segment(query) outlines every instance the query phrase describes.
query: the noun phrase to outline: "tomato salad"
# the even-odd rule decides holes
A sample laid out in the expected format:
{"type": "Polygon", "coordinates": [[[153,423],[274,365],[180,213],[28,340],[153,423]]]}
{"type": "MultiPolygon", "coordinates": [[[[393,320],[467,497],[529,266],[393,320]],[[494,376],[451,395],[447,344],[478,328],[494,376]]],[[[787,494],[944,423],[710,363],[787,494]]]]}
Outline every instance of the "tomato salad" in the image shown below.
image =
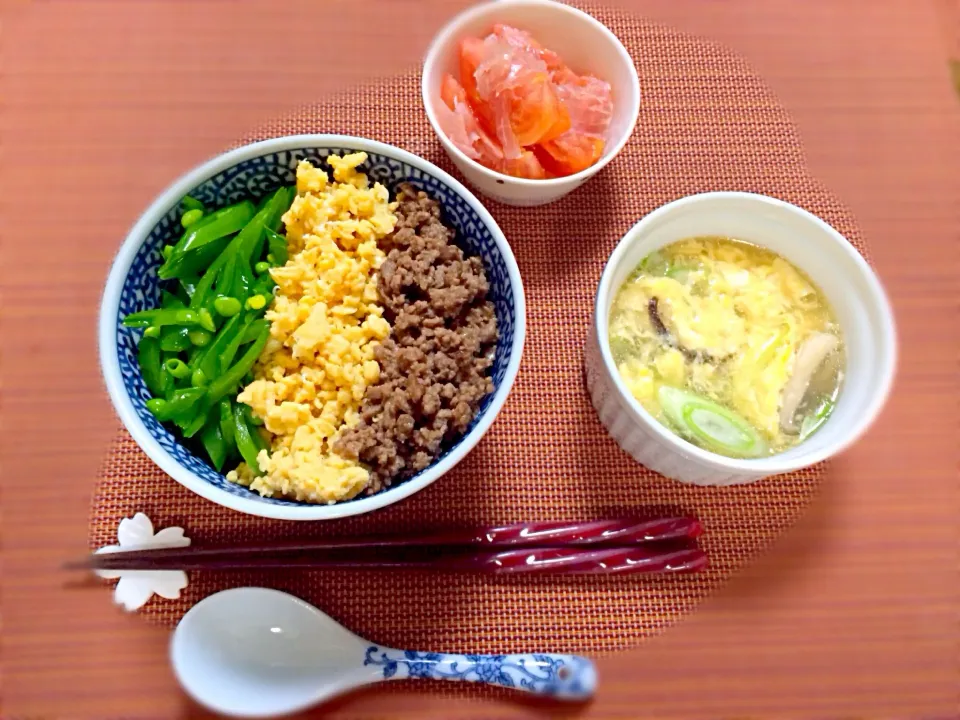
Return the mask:
{"type": "Polygon", "coordinates": [[[613,110],[612,90],[608,82],[588,74],[579,74],[567,67],[560,56],[542,45],[526,31],[498,23],[486,38],[468,37],[459,43],[459,79],[448,73],[442,78],[441,93],[442,104],[438,108],[439,122],[445,134],[465,155],[494,171],[521,178],[542,179],[572,175],[590,167],[602,157],[613,110]]]}

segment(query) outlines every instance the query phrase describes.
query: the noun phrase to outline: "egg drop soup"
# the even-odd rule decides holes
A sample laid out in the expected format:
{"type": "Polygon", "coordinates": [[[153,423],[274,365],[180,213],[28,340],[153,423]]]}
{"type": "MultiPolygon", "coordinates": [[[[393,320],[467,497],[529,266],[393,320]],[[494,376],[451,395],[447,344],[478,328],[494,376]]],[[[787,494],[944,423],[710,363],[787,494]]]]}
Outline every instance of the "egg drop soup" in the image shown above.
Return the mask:
{"type": "Polygon", "coordinates": [[[619,289],[610,312],[609,333],[610,346],[619,374],[633,396],[662,424],[697,447],[729,457],[754,458],[780,453],[804,441],[824,423],[831,412],[842,383],[845,359],[840,329],[822,292],[800,271],[775,253],[744,242],[720,237],[698,237],[675,242],[649,255],[619,289]]]}

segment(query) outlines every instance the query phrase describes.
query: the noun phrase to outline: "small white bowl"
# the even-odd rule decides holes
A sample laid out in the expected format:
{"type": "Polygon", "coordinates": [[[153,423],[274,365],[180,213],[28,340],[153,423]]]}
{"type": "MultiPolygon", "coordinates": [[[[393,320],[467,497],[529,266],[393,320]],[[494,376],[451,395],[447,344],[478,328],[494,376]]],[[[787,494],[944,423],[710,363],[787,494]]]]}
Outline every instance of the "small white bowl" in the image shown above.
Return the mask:
{"type": "Polygon", "coordinates": [[[458,15],[437,35],[428,51],[422,73],[422,98],[428,118],[446,152],[471,185],[488,197],[508,205],[521,206],[543,205],[559,199],[586,182],[610,162],[622,149],[630,138],[638,119],[640,104],[639,80],[632,58],[617,37],[595,18],[573,7],[549,0],[500,0],[481,4],[458,15]],[[445,136],[433,108],[440,102],[441,77],[448,72],[458,78],[458,44],[464,37],[488,35],[495,23],[505,23],[529,32],[546,47],[558,53],[572,70],[581,73],[591,73],[611,84],[614,102],[613,116],[607,135],[604,154],[593,166],[573,175],[560,178],[537,180],[513,177],[489,169],[464,154],[445,136]]]}
{"type": "Polygon", "coordinates": [[[602,422],[619,445],[638,462],[663,475],[682,482],[703,485],[741,484],[811,466],[840,453],[860,438],[878,416],[889,394],[896,368],[897,346],[893,313],[880,281],[857,250],[830,225],[808,212],[786,202],[759,195],[735,192],[713,192],[686,197],[662,206],[639,221],[620,241],[607,263],[599,284],[592,326],[586,343],[585,362],[588,391],[602,422]],[[632,396],[615,367],[608,339],[609,310],[618,289],[643,258],[661,247],[686,237],[720,235],[747,241],[777,253],[807,273],[825,294],[840,324],[846,348],[846,370],[837,405],[826,423],[811,438],[783,453],[758,459],[733,459],[698,448],[666,429],[632,396]]]}

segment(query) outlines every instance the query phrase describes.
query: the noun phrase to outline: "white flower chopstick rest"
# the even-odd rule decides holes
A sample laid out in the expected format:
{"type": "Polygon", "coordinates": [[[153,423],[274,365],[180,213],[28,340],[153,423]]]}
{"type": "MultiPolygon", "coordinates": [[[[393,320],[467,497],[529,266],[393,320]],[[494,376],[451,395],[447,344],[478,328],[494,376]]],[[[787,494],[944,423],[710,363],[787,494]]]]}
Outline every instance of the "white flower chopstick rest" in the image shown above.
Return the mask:
{"type": "MultiPolygon", "coordinates": [[[[97,575],[106,579],[119,579],[114,592],[114,601],[132,613],[147,603],[154,594],[167,599],[177,599],[188,583],[186,573],[180,570],[118,571],[96,570],[97,575]]],[[[132,518],[125,518],[120,522],[117,533],[119,545],[106,546],[97,550],[96,554],[159,548],[184,547],[189,546],[191,541],[180,527],[165,528],[154,534],[153,522],[143,513],[138,511],[132,518]]]]}

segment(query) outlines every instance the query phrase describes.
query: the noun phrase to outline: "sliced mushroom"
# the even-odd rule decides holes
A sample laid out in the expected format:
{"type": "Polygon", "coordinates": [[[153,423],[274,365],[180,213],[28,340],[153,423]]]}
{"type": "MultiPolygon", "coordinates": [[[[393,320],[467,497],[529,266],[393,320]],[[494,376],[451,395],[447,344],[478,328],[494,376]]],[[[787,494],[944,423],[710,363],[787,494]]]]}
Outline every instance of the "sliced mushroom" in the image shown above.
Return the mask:
{"type": "Polygon", "coordinates": [[[665,324],[659,312],[659,302],[657,297],[652,297],[648,303],[648,312],[651,323],[655,331],[664,341],[668,345],[680,351],[686,359],[692,362],[700,361],[705,362],[714,362],[714,358],[709,354],[701,350],[692,350],[683,346],[679,341],[670,331],[665,324]]]}
{"type": "Polygon", "coordinates": [[[797,353],[793,373],[783,389],[780,413],[780,426],[784,432],[794,434],[799,433],[799,428],[795,421],[795,415],[805,395],[812,378],[825,359],[838,347],[839,339],[834,335],[827,333],[813,333],[800,347],[797,353]]]}

